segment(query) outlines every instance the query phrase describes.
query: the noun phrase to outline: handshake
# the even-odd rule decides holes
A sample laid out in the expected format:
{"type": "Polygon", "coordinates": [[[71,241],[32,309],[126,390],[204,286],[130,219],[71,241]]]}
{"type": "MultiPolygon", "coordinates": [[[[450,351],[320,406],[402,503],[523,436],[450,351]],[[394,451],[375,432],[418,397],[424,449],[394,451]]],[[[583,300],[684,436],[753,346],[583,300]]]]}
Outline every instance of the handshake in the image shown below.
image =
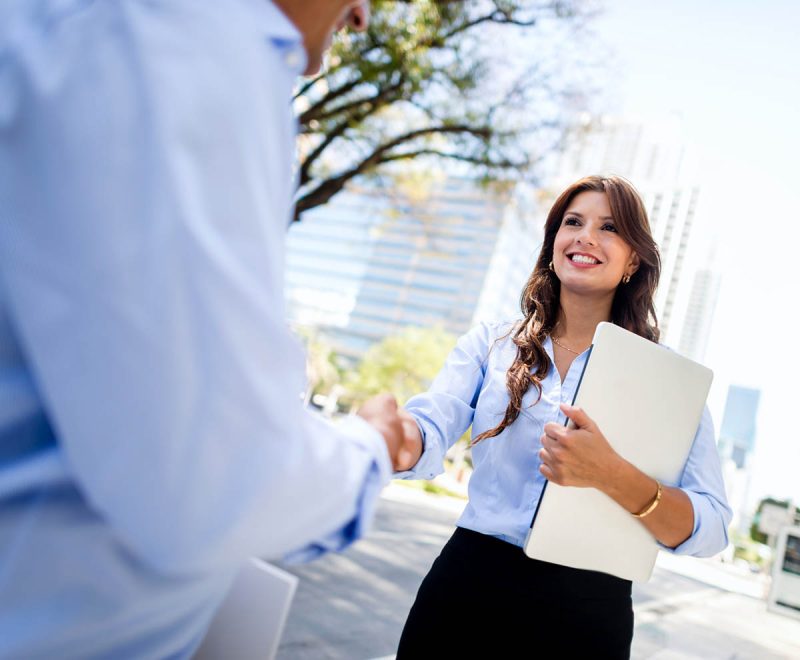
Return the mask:
{"type": "Polygon", "coordinates": [[[367,421],[383,435],[395,472],[411,469],[417,462],[422,454],[423,446],[421,434],[416,422],[411,415],[397,405],[396,399],[391,394],[380,394],[369,399],[360,407],[357,414],[367,421]]]}

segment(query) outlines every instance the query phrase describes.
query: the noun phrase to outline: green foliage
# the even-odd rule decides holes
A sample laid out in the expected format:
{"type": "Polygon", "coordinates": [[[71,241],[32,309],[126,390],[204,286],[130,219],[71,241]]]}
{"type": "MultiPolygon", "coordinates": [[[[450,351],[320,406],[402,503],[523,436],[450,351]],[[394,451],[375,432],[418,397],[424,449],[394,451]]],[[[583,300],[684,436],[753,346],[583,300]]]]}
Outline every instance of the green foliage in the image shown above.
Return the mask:
{"type": "MultiPolygon", "coordinates": [[[[760,501],[753,519],[750,530],[750,536],[756,543],[765,544],[768,542],[767,535],[760,532],[758,528],[761,513],[765,505],[773,505],[788,509],[791,504],[790,501],[779,500],[768,497],[760,501]]],[[[793,507],[795,519],[797,520],[799,512],[797,508],[793,507]]]]}
{"type": "Polygon", "coordinates": [[[389,164],[424,159],[457,161],[490,178],[506,172],[519,174],[542,155],[529,153],[530,143],[520,136],[543,132],[553,144],[558,138],[566,114],[564,98],[577,99],[564,68],[573,74],[575,67],[568,55],[577,51],[576,41],[565,34],[588,15],[582,0],[373,0],[371,25],[367,33],[346,33],[335,41],[326,71],[302,84],[294,100],[300,124],[300,191],[296,206],[296,219],[306,210],[327,202],[355,177],[381,171],[389,164]],[[546,46],[569,40],[571,47],[554,52],[546,46]]]}
{"type": "Polygon", "coordinates": [[[410,327],[401,333],[386,338],[367,352],[355,371],[345,381],[346,394],[341,399],[357,405],[375,394],[386,392],[394,394],[401,405],[414,395],[426,390],[442,366],[447,356],[454,346],[456,337],[440,328],[422,328],[410,327]]]}

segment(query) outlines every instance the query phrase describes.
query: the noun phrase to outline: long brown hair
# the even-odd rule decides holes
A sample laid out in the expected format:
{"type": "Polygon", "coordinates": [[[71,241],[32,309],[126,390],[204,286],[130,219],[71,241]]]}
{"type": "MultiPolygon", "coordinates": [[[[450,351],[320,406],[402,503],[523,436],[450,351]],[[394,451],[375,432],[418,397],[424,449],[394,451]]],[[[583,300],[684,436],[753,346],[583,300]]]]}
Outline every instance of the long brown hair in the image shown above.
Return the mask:
{"type": "Polygon", "coordinates": [[[482,433],[473,440],[473,445],[484,439],[497,436],[519,416],[523,397],[532,384],[537,388],[540,400],[542,392],[541,383],[551,368],[551,361],[543,346],[545,338],[555,327],[560,307],[560,281],[549,266],[553,258],[555,238],[569,205],[578,194],[589,191],[606,193],[619,235],[631,246],[640,259],[639,267],[632,276],[629,283],[618,286],[612,303],[611,322],[656,343],[660,337],[653,300],[659,279],[661,264],[658,249],[652,235],[645,207],[635,188],[625,179],[615,176],[589,176],[574,183],[562,192],[551,208],[545,223],[543,245],[535,267],[522,292],[520,304],[524,318],[511,330],[512,340],[517,347],[517,356],[505,375],[510,400],[502,420],[497,426],[482,433]]]}

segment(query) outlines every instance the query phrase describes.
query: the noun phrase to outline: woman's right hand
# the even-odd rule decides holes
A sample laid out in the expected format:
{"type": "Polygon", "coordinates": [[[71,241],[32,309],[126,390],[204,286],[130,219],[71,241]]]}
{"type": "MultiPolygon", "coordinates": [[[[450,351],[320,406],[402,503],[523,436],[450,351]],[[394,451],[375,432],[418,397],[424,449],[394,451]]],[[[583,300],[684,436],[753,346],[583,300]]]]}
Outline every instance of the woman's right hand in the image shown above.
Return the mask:
{"type": "Polygon", "coordinates": [[[423,450],[423,440],[418,426],[412,415],[402,408],[398,408],[398,414],[400,417],[403,429],[403,440],[397,452],[397,457],[395,461],[394,470],[398,472],[408,470],[414,467],[421,457],[423,450]]]}

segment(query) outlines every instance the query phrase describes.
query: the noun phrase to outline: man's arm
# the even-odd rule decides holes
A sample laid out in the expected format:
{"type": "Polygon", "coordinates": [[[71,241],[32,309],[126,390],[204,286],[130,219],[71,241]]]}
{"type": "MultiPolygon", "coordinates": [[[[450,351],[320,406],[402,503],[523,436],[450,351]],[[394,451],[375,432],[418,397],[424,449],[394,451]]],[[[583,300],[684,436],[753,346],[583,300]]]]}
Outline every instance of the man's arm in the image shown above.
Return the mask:
{"type": "Polygon", "coordinates": [[[0,230],[0,285],[6,290],[11,317],[77,485],[128,548],[161,571],[198,571],[239,561],[251,554],[277,556],[337,530],[357,532],[379,487],[389,478],[391,464],[381,434],[362,420],[350,420],[348,429],[335,428],[302,409],[303,353],[286,329],[283,302],[284,236],[291,193],[289,158],[294,145],[289,100],[294,74],[283,69],[283,55],[236,5],[219,8],[213,3],[175,3],[168,8],[144,3],[81,3],[39,35],[2,49],[3,80],[15,93],[15,108],[0,121],[0,192],[3,220],[0,230]]]}

